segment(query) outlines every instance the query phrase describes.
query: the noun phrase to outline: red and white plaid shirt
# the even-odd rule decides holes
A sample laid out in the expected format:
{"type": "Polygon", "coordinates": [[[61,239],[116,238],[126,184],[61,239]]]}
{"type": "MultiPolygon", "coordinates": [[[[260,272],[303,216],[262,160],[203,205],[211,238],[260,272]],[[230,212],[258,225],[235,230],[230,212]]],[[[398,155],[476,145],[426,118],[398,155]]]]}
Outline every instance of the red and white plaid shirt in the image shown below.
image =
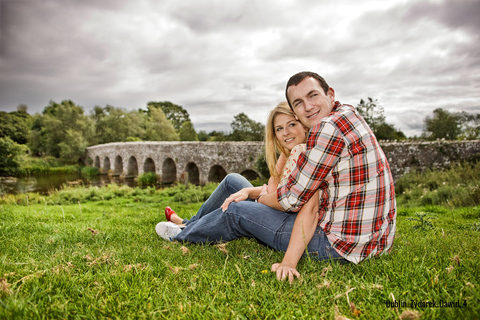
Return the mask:
{"type": "Polygon", "coordinates": [[[396,228],[396,205],[393,180],[386,157],[369,126],[351,105],[342,105],[336,101],[331,113],[310,129],[305,153],[300,154],[296,167],[291,174],[287,183],[277,188],[277,199],[286,211],[297,212],[319,189],[319,225],[325,232],[331,244],[342,257],[354,263],[358,263],[368,257],[388,252],[393,244],[396,228]]]}

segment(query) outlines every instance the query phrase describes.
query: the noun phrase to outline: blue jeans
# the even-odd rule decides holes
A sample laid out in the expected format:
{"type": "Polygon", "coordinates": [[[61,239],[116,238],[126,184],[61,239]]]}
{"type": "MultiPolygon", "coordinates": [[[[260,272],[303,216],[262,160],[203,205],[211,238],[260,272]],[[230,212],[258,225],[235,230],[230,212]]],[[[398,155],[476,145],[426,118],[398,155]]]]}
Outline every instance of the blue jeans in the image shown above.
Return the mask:
{"type": "MultiPolygon", "coordinates": [[[[174,238],[175,240],[196,243],[211,243],[226,242],[243,237],[254,238],[261,243],[279,251],[286,251],[289,243],[293,227],[297,214],[288,213],[276,210],[265,205],[252,201],[243,201],[236,203],[231,203],[226,211],[222,212],[220,206],[223,202],[233,191],[251,185],[245,178],[236,174],[229,174],[219,185],[215,191],[198,212],[190,221],[186,221],[186,228],[174,238]]],[[[320,260],[335,259],[344,260],[332,247],[322,229],[318,226],[307,248],[308,254],[314,258],[320,260]]]]}
{"type": "Polygon", "coordinates": [[[190,220],[186,219],[183,220],[183,223],[188,226],[190,224],[200,219],[204,216],[210,213],[219,208],[223,203],[230,195],[235,193],[244,188],[254,187],[247,179],[241,175],[236,173],[230,173],[223,179],[214,191],[210,196],[203,204],[195,216],[193,216],[190,220]]]}

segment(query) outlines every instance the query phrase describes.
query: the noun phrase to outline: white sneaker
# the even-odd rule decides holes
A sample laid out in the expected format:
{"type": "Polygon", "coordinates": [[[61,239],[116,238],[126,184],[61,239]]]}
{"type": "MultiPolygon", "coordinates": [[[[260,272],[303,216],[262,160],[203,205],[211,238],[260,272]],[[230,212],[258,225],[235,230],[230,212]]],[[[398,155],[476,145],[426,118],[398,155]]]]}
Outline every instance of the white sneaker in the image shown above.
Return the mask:
{"type": "Polygon", "coordinates": [[[155,230],[158,235],[164,239],[168,241],[170,241],[182,231],[181,227],[171,222],[161,222],[156,225],[155,230]]]}

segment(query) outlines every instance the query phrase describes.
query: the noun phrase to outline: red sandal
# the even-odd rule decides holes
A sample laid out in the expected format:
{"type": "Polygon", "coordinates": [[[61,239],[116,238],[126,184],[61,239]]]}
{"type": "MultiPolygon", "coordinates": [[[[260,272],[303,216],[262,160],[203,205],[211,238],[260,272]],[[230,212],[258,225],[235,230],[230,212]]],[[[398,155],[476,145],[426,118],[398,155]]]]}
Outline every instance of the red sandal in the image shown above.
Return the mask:
{"type": "Polygon", "coordinates": [[[165,209],[165,216],[167,221],[171,221],[171,216],[172,214],[176,214],[174,210],[173,210],[169,207],[167,206],[165,209]]]}

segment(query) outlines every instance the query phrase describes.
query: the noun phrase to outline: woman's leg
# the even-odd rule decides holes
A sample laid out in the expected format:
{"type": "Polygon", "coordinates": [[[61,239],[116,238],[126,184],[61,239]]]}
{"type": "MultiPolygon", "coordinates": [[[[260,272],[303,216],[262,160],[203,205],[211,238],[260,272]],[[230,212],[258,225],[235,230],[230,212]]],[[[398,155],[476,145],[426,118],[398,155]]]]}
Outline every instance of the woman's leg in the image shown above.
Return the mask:
{"type": "Polygon", "coordinates": [[[193,216],[190,220],[186,219],[183,220],[183,223],[187,225],[199,219],[217,209],[219,209],[225,200],[227,198],[232,194],[244,188],[252,187],[252,185],[246,178],[239,174],[235,173],[230,173],[223,179],[214,191],[210,196],[203,204],[195,216],[193,216]]]}
{"type": "MultiPolygon", "coordinates": [[[[222,212],[220,208],[191,223],[179,234],[174,239],[178,241],[184,241],[196,243],[208,243],[227,242],[242,237],[255,238],[261,243],[280,251],[286,251],[291,237],[293,227],[297,214],[288,213],[274,209],[259,203],[248,201],[243,201],[236,203],[231,203],[226,211],[222,212]]],[[[316,230],[308,246],[308,253],[313,257],[320,260],[331,259],[341,259],[340,255],[332,248],[325,234],[321,228],[317,226],[316,230]]]]}

